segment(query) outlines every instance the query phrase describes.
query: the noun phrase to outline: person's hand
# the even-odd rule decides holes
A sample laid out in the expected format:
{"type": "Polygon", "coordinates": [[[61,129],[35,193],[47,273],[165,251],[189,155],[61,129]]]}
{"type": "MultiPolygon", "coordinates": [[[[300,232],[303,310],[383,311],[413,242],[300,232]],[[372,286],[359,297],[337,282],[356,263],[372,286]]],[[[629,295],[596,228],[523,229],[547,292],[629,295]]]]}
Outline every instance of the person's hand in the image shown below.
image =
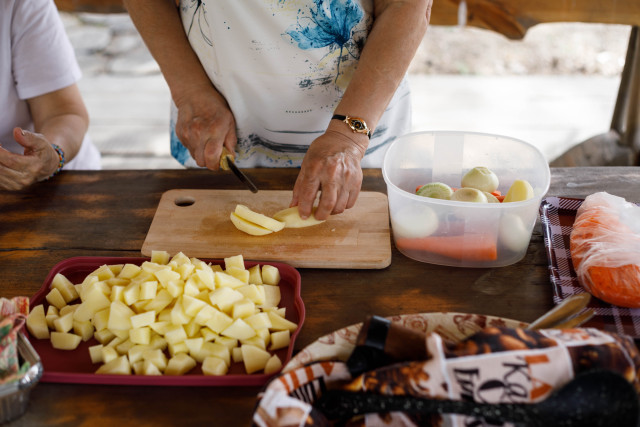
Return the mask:
{"type": "Polygon", "coordinates": [[[178,115],[175,130],[179,139],[188,150],[198,166],[218,171],[223,144],[233,154],[237,142],[235,127],[235,120],[224,98],[212,87],[194,90],[175,101],[178,111],[178,115]]]}
{"type": "Polygon", "coordinates": [[[327,130],[324,134],[313,141],[304,157],[300,171],[294,186],[291,206],[298,206],[299,212],[302,218],[307,218],[311,213],[317,192],[321,191],[318,207],[314,215],[319,220],[325,219],[331,214],[339,214],[352,207],[355,203],[359,194],[363,177],[361,166],[361,161],[365,153],[368,140],[365,135],[357,134],[347,134],[333,130],[327,130]]]}
{"type": "Polygon", "coordinates": [[[9,190],[21,190],[39,181],[45,180],[57,170],[59,163],[59,156],[53,147],[46,139],[43,135],[31,132],[18,128],[14,128],[13,135],[15,140],[24,147],[24,154],[20,154],[12,153],[4,149],[0,148],[0,189],[9,190]]]}

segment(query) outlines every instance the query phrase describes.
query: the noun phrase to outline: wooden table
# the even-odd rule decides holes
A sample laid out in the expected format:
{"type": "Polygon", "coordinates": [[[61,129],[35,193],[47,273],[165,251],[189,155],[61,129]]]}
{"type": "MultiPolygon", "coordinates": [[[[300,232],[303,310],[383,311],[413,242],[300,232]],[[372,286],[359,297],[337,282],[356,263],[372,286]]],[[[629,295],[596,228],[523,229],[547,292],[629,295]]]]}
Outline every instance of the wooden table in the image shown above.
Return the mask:
{"type": "MultiPolygon", "coordinates": [[[[200,170],[147,170],[133,171],[64,172],[54,179],[41,183],[26,191],[12,193],[0,192],[0,296],[32,295],[40,288],[49,270],[58,262],[73,256],[138,256],[162,193],[174,188],[241,189],[241,185],[233,175],[200,170]]],[[[299,350],[321,336],[339,328],[362,321],[367,313],[385,316],[406,313],[450,311],[488,314],[526,321],[530,321],[552,307],[552,295],[543,240],[538,226],[535,231],[526,257],[515,265],[493,269],[463,269],[424,264],[408,259],[394,249],[391,267],[381,270],[335,270],[301,269],[303,298],[306,303],[307,317],[295,347],[299,350]]],[[[20,426],[134,425],[141,426],[182,425],[249,425],[258,388],[168,387],[137,387],[41,383],[32,391],[29,411],[11,425],[20,426]]],[[[594,192],[606,190],[635,202],[640,201],[640,169],[632,167],[602,167],[598,168],[552,168],[552,183],[548,195],[584,197],[594,192]]],[[[292,188],[297,173],[296,169],[256,169],[247,171],[261,189],[287,190],[292,188]]],[[[387,192],[379,170],[366,170],[362,190],[387,192]]]]}

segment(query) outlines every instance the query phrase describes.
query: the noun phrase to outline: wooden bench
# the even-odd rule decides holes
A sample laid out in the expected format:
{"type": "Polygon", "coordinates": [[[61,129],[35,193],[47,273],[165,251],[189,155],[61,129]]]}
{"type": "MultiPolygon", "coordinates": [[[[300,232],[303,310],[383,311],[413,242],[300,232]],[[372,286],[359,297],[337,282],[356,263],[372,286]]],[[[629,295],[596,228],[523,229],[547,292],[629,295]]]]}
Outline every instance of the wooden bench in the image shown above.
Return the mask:
{"type": "MultiPolygon", "coordinates": [[[[551,166],[581,166],[640,165],[640,34],[638,30],[640,23],[640,1],[635,0],[440,0],[435,0],[432,11],[431,25],[457,25],[461,23],[494,31],[514,40],[522,39],[529,28],[540,23],[571,22],[619,24],[632,26],[625,64],[623,71],[610,129],[606,132],[578,144],[551,162],[551,166]]],[[[122,0],[54,0],[60,11],[100,13],[126,13],[122,0]]]]}

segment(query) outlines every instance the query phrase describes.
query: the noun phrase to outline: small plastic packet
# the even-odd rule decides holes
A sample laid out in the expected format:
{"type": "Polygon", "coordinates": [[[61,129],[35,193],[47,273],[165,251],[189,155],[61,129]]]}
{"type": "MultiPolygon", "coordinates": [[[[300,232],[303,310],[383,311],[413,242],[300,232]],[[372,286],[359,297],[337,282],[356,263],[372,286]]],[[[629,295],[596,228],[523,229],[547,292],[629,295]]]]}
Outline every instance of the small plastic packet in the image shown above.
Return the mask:
{"type": "Polygon", "coordinates": [[[0,385],[18,381],[28,370],[30,366],[29,361],[21,361],[18,348],[18,335],[24,326],[29,309],[29,300],[25,297],[16,297],[12,299],[0,298],[0,385]]]}

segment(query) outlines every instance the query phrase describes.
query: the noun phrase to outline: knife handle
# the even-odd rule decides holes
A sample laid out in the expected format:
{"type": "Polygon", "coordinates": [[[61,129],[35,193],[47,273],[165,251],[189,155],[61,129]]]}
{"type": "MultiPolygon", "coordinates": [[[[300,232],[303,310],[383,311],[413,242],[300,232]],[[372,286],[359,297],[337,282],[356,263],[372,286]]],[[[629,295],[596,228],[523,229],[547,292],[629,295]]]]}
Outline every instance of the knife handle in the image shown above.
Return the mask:
{"type": "Polygon", "coordinates": [[[229,161],[233,162],[235,159],[234,155],[225,147],[223,146],[221,155],[220,160],[220,169],[227,171],[230,170],[228,163],[229,161]]]}

